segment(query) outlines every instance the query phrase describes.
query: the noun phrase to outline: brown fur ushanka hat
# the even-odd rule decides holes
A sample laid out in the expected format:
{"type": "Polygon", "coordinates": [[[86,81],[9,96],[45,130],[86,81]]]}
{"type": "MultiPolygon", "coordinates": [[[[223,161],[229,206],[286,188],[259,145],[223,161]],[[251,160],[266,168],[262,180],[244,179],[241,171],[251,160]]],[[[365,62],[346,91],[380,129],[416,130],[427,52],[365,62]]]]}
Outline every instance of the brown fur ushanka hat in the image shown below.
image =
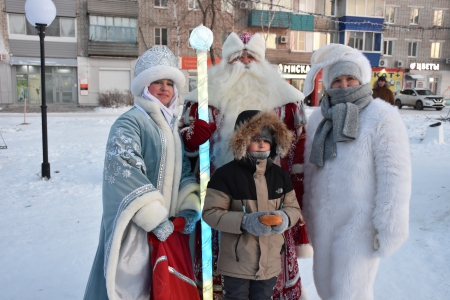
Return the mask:
{"type": "Polygon", "coordinates": [[[292,132],[287,127],[279,118],[277,114],[273,111],[246,110],[239,114],[236,121],[235,128],[235,132],[231,140],[231,147],[232,147],[235,159],[239,160],[245,157],[252,138],[253,137],[261,132],[263,128],[267,128],[272,133],[272,138],[270,158],[274,159],[278,154],[282,157],[286,156],[290,149],[293,139],[292,132]]]}

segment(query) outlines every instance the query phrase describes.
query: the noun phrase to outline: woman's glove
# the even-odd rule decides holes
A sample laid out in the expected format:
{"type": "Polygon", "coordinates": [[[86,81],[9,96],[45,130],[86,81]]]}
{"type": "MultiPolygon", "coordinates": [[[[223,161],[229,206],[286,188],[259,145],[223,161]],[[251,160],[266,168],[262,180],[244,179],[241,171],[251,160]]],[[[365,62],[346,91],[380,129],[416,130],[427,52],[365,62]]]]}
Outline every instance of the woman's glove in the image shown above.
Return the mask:
{"type": "Polygon", "coordinates": [[[183,210],[178,213],[177,217],[183,217],[185,220],[186,221],[185,226],[183,231],[180,232],[183,234],[189,234],[194,230],[196,222],[200,219],[200,214],[194,210],[183,210]]]}
{"type": "Polygon", "coordinates": [[[286,213],[280,210],[276,210],[278,211],[271,211],[270,214],[273,215],[280,215],[282,218],[282,222],[280,225],[276,226],[272,226],[272,230],[271,233],[274,234],[281,234],[288,228],[289,224],[289,219],[286,213]]]}
{"type": "Polygon", "coordinates": [[[256,212],[248,214],[245,214],[242,220],[241,227],[243,229],[252,234],[256,236],[268,236],[272,233],[272,228],[263,224],[259,221],[259,217],[268,214],[268,212],[264,211],[266,212],[256,212]]]}
{"type": "Polygon", "coordinates": [[[174,230],[174,226],[172,222],[169,220],[167,220],[161,223],[154,229],[152,231],[158,239],[159,240],[162,242],[166,241],[168,237],[172,234],[174,230]]]}
{"type": "Polygon", "coordinates": [[[209,140],[211,136],[214,132],[216,130],[216,126],[214,122],[210,123],[200,119],[196,119],[189,127],[184,128],[181,132],[186,150],[191,152],[198,150],[199,146],[209,140]]]}

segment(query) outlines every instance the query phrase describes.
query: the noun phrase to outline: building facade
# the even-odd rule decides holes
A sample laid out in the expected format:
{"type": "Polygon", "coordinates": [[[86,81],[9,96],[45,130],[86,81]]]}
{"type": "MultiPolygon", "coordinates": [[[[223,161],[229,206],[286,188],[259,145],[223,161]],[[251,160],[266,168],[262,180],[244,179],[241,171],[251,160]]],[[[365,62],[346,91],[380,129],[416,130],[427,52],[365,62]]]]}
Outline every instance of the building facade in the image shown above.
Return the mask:
{"type": "MultiPolygon", "coordinates": [[[[450,31],[449,0],[418,0],[414,2],[403,0],[272,0],[265,1],[241,0],[202,1],[192,0],[181,1],[165,0],[53,0],[57,9],[57,18],[46,30],[45,44],[46,58],[46,98],[48,104],[92,106],[98,105],[99,94],[107,91],[128,92],[133,75],[135,59],[147,49],[155,45],[167,45],[179,59],[179,67],[185,75],[188,84],[179,92],[182,97],[196,86],[196,52],[188,45],[189,33],[200,24],[210,27],[214,34],[214,41],[210,53],[209,65],[220,62],[223,43],[230,32],[240,33],[245,31],[262,34],[266,41],[266,58],[278,67],[280,74],[295,87],[302,91],[312,53],[321,46],[330,43],[342,43],[361,50],[369,60],[373,68],[373,83],[379,75],[385,75],[391,83],[394,92],[406,86],[425,87],[450,99],[450,50],[449,43],[450,31]]],[[[0,105],[40,104],[40,65],[39,38],[35,29],[26,21],[24,9],[25,0],[0,0],[0,105]]],[[[310,105],[318,105],[322,92],[320,73],[316,79],[316,89],[306,102],[310,105]]]]}

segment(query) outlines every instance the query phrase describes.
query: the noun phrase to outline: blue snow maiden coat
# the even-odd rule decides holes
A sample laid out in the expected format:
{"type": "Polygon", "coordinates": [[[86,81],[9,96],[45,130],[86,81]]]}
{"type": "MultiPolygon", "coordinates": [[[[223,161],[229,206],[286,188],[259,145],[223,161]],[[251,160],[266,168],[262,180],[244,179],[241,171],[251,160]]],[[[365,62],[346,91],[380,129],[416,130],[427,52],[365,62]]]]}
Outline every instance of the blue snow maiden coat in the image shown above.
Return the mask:
{"type": "Polygon", "coordinates": [[[140,97],[135,97],[135,106],[116,120],[111,129],[107,143],[104,170],[103,193],[103,213],[100,231],[99,244],[85,293],[84,300],[149,299],[151,280],[150,251],[146,234],[169,217],[174,216],[182,210],[188,209],[200,212],[200,201],[198,195],[198,186],[194,176],[190,171],[190,163],[184,155],[178,128],[176,124],[171,129],[156,103],[140,97]]]}

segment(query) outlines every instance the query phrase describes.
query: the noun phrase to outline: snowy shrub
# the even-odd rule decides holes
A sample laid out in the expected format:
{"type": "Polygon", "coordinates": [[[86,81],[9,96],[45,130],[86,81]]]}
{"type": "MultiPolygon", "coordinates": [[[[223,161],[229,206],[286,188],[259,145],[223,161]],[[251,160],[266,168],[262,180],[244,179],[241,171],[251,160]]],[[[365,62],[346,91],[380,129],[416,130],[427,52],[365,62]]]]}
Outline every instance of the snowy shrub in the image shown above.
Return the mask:
{"type": "Polygon", "coordinates": [[[100,106],[103,107],[108,107],[115,108],[125,106],[129,106],[133,105],[134,97],[130,91],[123,92],[116,89],[112,89],[114,90],[106,90],[99,93],[99,96],[98,101],[100,106]]]}

